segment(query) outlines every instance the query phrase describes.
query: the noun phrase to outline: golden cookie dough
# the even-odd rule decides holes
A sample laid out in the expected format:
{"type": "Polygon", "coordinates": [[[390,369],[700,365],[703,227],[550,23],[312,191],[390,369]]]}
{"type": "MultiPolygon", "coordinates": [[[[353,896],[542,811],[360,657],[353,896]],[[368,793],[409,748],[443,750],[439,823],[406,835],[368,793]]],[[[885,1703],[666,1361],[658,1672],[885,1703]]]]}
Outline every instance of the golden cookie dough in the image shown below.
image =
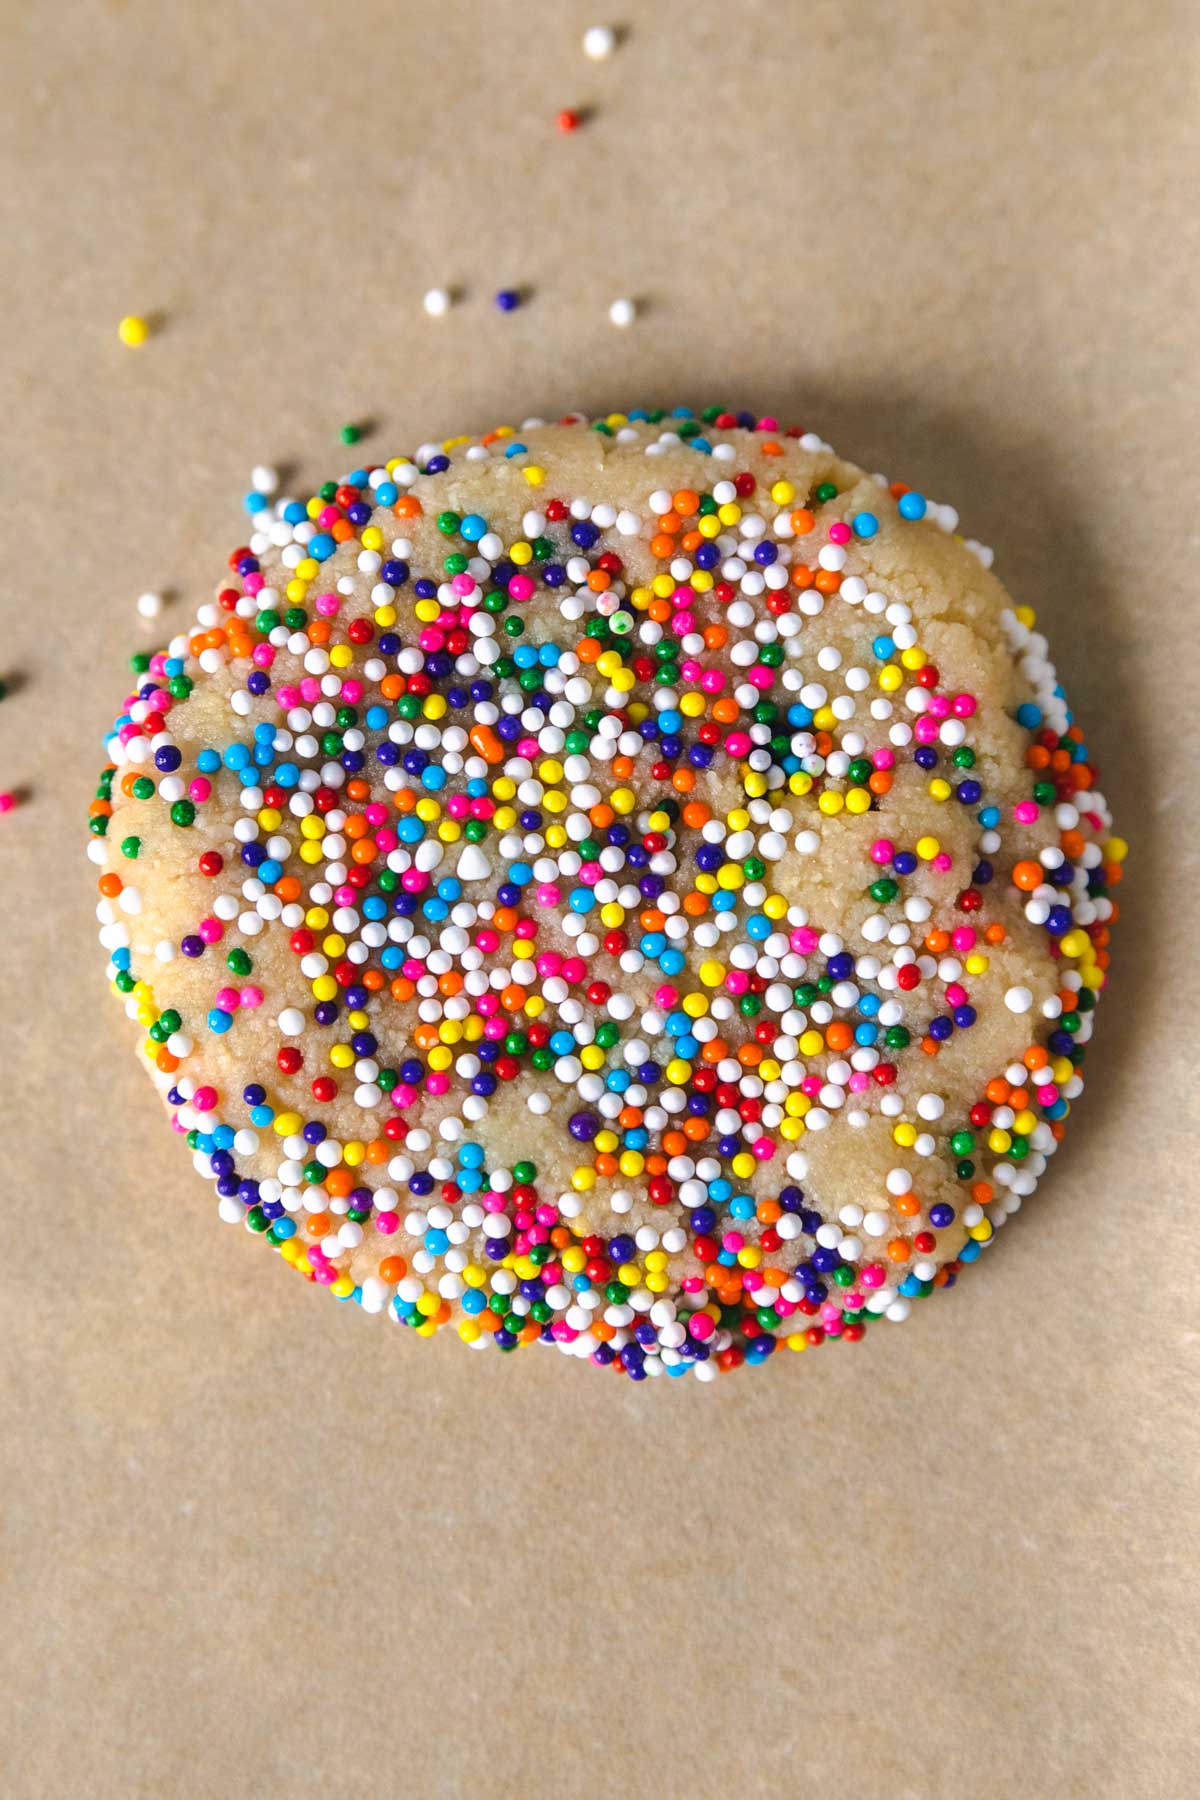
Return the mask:
{"type": "Polygon", "coordinates": [[[226,1219],[265,1239],[304,1280],[429,1336],[447,1322],[478,1350],[542,1342],[637,1378],[726,1369],[907,1317],[913,1300],[952,1283],[1035,1188],[1079,1094],[1123,850],[1030,611],[1013,605],[950,510],[844,462],[820,439],[740,415],[679,411],[506,428],[353,470],[305,503],[262,496],[249,540],[193,626],[143,665],[113,731],[91,829],[109,978],[141,1030],[140,1053],[226,1219]]]}

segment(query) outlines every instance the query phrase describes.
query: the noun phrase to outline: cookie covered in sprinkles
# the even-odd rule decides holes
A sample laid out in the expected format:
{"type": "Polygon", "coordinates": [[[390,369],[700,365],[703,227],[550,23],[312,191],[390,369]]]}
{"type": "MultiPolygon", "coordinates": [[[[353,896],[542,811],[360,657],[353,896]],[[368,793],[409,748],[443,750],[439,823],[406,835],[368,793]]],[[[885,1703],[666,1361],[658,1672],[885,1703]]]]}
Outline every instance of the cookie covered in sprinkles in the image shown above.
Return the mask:
{"type": "Polygon", "coordinates": [[[546,1344],[633,1378],[717,1372],[864,1333],[956,1281],[1038,1184],[1079,1096],[1125,852],[1031,610],[1011,602],[952,510],[843,461],[816,434],[714,407],[530,422],[353,468],[305,501],[248,494],[249,532],[212,601],[159,654],[137,654],[90,819],[110,984],[141,1029],[140,1053],[224,1220],[264,1240],[297,1277],[426,1337],[447,1326],[477,1350],[546,1344]]]}

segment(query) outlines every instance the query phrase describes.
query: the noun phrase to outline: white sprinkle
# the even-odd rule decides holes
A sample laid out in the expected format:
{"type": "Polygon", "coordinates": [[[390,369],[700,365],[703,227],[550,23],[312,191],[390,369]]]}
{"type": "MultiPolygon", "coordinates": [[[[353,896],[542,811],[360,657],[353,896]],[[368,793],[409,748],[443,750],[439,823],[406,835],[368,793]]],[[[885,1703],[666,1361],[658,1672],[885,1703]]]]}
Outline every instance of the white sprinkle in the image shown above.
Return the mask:
{"type": "Polygon", "coordinates": [[[274,494],[279,486],[279,473],[273,466],[260,464],[255,466],[251,473],[251,486],[258,493],[269,496],[274,494]]]}
{"type": "Polygon", "coordinates": [[[158,617],[161,612],[163,603],[161,595],[155,592],[146,592],[140,595],[136,603],[137,610],[141,617],[150,620],[158,617]]]}
{"type": "Polygon", "coordinates": [[[636,316],[636,305],[633,300],[626,298],[618,298],[611,304],[608,315],[611,323],[615,326],[621,328],[626,328],[632,324],[636,316]]]}
{"type": "Polygon", "coordinates": [[[1027,1013],[1033,1005],[1033,995],[1030,989],[1024,986],[1014,986],[1007,990],[1004,996],[1005,1003],[1009,1010],[1017,1014],[1027,1013]]]}
{"type": "Polygon", "coordinates": [[[423,306],[426,313],[432,317],[440,317],[445,315],[451,306],[451,297],[447,289],[436,287],[426,291],[423,300],[423,306]]]}
{"type": "Polygon", "coordinates": [[[583,51],[591,60],[605,60],[612,54],[616,46],[616,34],[611,28],[603,26],[594,26],[587,29],[583,38],[583,51]]]}
{"type": "Polygon", "coordinates": [[[457,876],[464,881],[478,881],[487,877],[491,872],[491,864],[477,845],[468,842],[463,851],[457,866],[457,876]]]}

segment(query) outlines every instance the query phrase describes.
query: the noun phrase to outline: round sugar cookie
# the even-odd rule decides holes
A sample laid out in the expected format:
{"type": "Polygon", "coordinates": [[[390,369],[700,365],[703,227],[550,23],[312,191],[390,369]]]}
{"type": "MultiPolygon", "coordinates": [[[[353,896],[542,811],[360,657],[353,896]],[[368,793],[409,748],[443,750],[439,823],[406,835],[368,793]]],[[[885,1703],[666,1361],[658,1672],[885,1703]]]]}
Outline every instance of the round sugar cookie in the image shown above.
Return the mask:
{"type": "Polygon", "coordinates": [[[634,1378],[720,1371],[863,1333],[955,1281],[1038,1184],[1079,1096],[1124,850],[1031,611],[1012,604],[950,509],[843,461],[819,437],[747,415],[679,408],[502,428],[349,470],[304,501],[249,495],[250,527],[214,597],[161,653],[134,657],[135,683],[112,729],[91,827],[108,979],[140,1030],[138,1050],[225,1221],[263,1240],[298,1278],[427,1337],[446,1325],[481,1351],[545,1344],[634,1378]]]}

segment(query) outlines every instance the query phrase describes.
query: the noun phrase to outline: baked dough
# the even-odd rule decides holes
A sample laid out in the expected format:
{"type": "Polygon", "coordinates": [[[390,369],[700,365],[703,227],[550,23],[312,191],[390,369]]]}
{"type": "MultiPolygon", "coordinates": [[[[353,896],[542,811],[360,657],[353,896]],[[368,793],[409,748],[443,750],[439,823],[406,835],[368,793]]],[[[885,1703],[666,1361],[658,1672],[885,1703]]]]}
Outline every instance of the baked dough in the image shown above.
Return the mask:
{"type": "Polygon", "coordinates": [[[134,658],[137,682],[112,730],[91,832],[109,979],[141,1029],[141,1054],[225,1219],[264,1239],[306,1281],[427,1336],[449,1322],[476,1349],[542,1342],[632,1376],[716,1372],[905,1318],[914,1299],[950,1286],[1036,1186],[1078,1096],[1124,851],[1030,609],[1013,605],[951,510],[844,462],[820,438],[748,416],[680,409],[500,429],[350,471],[306,503],[253,496],[253,529],[212,601],[159,655],[134,658]]]}

